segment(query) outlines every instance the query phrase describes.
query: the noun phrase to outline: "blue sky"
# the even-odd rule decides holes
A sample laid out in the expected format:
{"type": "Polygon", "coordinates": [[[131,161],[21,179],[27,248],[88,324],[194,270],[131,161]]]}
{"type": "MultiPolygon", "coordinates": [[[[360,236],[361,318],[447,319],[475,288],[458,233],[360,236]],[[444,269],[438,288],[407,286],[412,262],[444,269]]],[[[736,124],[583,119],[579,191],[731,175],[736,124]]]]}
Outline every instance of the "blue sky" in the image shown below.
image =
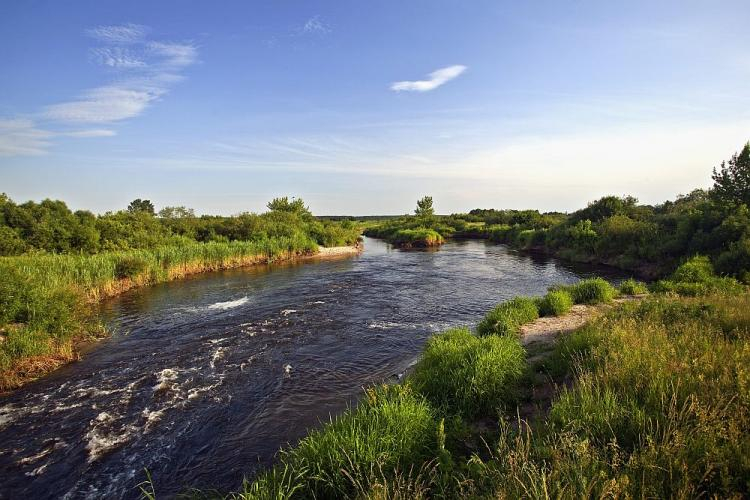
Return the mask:
{"type": "Polygon", "coordinates": [[[410,212],[419,196],[431,194],[440,214],[480,207],[573,210],[604,194],[630,194],[652,204],[710,184],[710,169],[750,140],[750,5],[747,1],[681,2],[518,2],[482,1],[274,2],[100,1],[2,2],[0,16],[0,189],[18,201],[50,197],[99,212],[123,208],[133,198],[150,198],[157,206],[186,205],[201,213],[227,214],[262,210],[267,200],[278,195],[301,196],[317,214],[385,214],[410,212]]]}

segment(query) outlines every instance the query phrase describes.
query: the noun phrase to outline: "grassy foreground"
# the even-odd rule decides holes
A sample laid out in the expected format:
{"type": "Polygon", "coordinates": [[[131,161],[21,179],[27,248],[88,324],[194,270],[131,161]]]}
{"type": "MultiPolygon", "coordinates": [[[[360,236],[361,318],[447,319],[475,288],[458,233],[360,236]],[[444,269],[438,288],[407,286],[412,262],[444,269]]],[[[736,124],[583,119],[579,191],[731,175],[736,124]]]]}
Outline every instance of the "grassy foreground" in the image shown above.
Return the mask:
{"type": "Polygon", "coordinates": [[[427,343],[423,357],[403,384],[368,389],[365,400],[279,455],[279,463],[228,497],[249,499],[318,498],[459,498],[704,497],[741,498],[750,493],[750,294],[739,283],[714,276],[699,257],[679,268],[669,279],[677,289],[609,307],[586,326],[559,339],[551,356],[530,366],[518,335],[519,326],[539,316],[565,314],[573,303],[593,304],[610,302],[617,293],[645,293],[645,285],[629,280],[616,290],[603,280],[592,279],[567,287],[556,287],[544,298],[512,300],[488,312],[476,334],[461,328],[437,335],[427,343]],[[549,409],[524,422],[517,410],[530,396],[530,389],[541,383],[557,388],[549,409]],[[693,296],[678,295],[681,287],[693,296]]]}
{"type": "Polygon", "coordinates": [[[25,381],[45,373],[65,362],[75,359],[74,340],[99,335],[104,332],[92,311],[91,303],[115,295],[133,287],[167,281],[195,273],[268,262],[316,252],[318,247],[315,241],[308,237],[286,238],[281,237],[249,242],[186,243],[182,245],[88,255],[61,254],[25,255],[13,257],[0,257],[0,391],[16,387],[25,381]]]}

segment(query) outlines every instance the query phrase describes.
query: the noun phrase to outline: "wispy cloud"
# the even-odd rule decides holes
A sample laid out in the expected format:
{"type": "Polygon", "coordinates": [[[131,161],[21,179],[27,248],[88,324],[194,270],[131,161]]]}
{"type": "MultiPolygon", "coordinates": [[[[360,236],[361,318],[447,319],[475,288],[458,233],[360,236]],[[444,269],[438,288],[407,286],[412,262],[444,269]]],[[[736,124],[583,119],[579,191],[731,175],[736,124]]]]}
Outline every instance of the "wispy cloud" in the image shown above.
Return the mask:
{"type": "Polygon", "coordinates": [[[114,83],[87,90],[78,98],[67,102],[47,106],[43,114],[44,118],[60,122],[77,123],[103,123],[114,122],[138,116],[153,102],[168,93],[172,84],[182,79],[179,71],[197,62],[197,49],[193,44],[149,40],[145,39],[146,27],[130,24],[119,26],[107,26],[95,28],[87,32],[109,45],[91,49],[97,63],[118,70],[118,80],[114,83]]]}
{"type": "Polygon", "coordinates": [[[330,33],[331,29],[329,25],[323,21],[319,15],[315,15],[307,20],[301,29],[301,33],[306,34],[311,34],[322,35],[330,33]]]}
{"type": "Polygon", "coordinates": [[[401,81],[395,82],[391,85],[390,89],[397,92],[404,91],[412,91],[423,92],[430,91],[454,79],[463,73],[468,68],[463,65],[454,65],[439,69],[429,74],[429,79],[425,80],[409,81],[401,81]]]}
{"type": "Polygon", "coordinates": [[[130,49],[122,47],[99,47],[91,49],[92,59],[102,65],[114,68],[126,69],[143,68],[147,65],[138,55],[133,53],[130,49]]]}
{"type": "Polygon", "coordinates": [[[121,25],[99,26],[86,30],[86,34],[91,37],[106,43],[121,44],[126,44],[135,43],[143,40],[148,32],[148,27],[141,25],[129,23],[121,25]]]}
{"type": "Polygon", "coordinates": [[[52,144],[51,139],[55,137],[88,138],[114,136],[116,132],[108,128],[85,128],[81,130],[70,130],[64,125],[109,124],[141,115],[153,103],[166,95],[175,83],[183,79],[183,70],[198,60],[198,49],[191,43],[148,39],[149,28],[134,23],[115,26],[100,26],[86,30],[86,34],[100,41],[104,45],[90,49],[91,60],[115,73],[113,82],[83,91],[77,98],[47,106],[39,113],[20,118],[8,119],[0,118],[0,156],[43,154],[52,144]],[[37,123],[43,123],[42,129],[37,123]]]}
{"type": "Polygon", "coordinates": [[[114,130],[106,129],[87,129],[83,130],[77,130],[68,132],[64,132],[56,135],[79,138],[106,137],[111,137],[116,135],[116,132],[114,130]]]}
{"type": "Polygon", "coordinates": [[[36,128],[34,122],[28,119],[10,119],[6,120],[0,119],[0,156],[35,155],[44,154],[49,144],[48,138],[52,135],[50,132],[36,128]]]}

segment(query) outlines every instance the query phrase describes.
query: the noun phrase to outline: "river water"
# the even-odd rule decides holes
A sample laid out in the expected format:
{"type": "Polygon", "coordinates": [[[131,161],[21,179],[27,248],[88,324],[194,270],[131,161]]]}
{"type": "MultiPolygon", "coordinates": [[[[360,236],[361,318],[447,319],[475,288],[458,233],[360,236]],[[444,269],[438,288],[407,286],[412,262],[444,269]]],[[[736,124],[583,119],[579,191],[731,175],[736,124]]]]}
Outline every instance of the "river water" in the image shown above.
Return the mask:
{"type": "Polygon", "coordinates": [[[494,304],[517,295],[539,295],[554,283],[570,283],[603,270],[571,266],[552,259],[518,254],[504,246],[481,241],[451,241],[437,251],[398,251],[377,240],[366,238],[364,254],[340,259],[286,263],[204,274],[127,293],[102,305],[102,312],[113,333],[77,362],[0,399],[0,498],[137,498],[145,467],[151,472],[160,499],[194,488],[226,490],[238,489],[244,477],[271,463],[280,446],[294,441],[356,400],[364,386],[399,377],[416,359],[429,335],[455,325],[475,324],[494,304]]]}

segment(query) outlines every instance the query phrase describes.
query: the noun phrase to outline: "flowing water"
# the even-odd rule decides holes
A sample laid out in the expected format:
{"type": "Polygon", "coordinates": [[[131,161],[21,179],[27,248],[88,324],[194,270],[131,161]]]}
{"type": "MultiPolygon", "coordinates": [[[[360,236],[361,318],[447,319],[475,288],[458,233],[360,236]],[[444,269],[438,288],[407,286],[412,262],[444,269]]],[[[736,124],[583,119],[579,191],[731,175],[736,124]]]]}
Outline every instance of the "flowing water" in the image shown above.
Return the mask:
{"type": "Polygon", "coordinates": [[[363,255],[334,260],[287,263],[200,275],[127,293],[103,305],[102,313],[114,332],[77,362],[0,399],[0,498],[138,498],[138,483],[145,479],[144,467],[151,471],[159,498],[167,498],[195,487],[225,491],[239,488],[243,477],[270,463],[280,446],[291,443],[356,400],[364,386],[397,377],[416,360],[427,337],[454,325],[475,324],[494,304],[514,296],[543,294],[550,284],[572,282],[603,270],[565,265],[555,260],[518,254],[503,246],[480,241],[450,242],[437,251],[396,251],[378,240],[366,239],[363,255]]]}

